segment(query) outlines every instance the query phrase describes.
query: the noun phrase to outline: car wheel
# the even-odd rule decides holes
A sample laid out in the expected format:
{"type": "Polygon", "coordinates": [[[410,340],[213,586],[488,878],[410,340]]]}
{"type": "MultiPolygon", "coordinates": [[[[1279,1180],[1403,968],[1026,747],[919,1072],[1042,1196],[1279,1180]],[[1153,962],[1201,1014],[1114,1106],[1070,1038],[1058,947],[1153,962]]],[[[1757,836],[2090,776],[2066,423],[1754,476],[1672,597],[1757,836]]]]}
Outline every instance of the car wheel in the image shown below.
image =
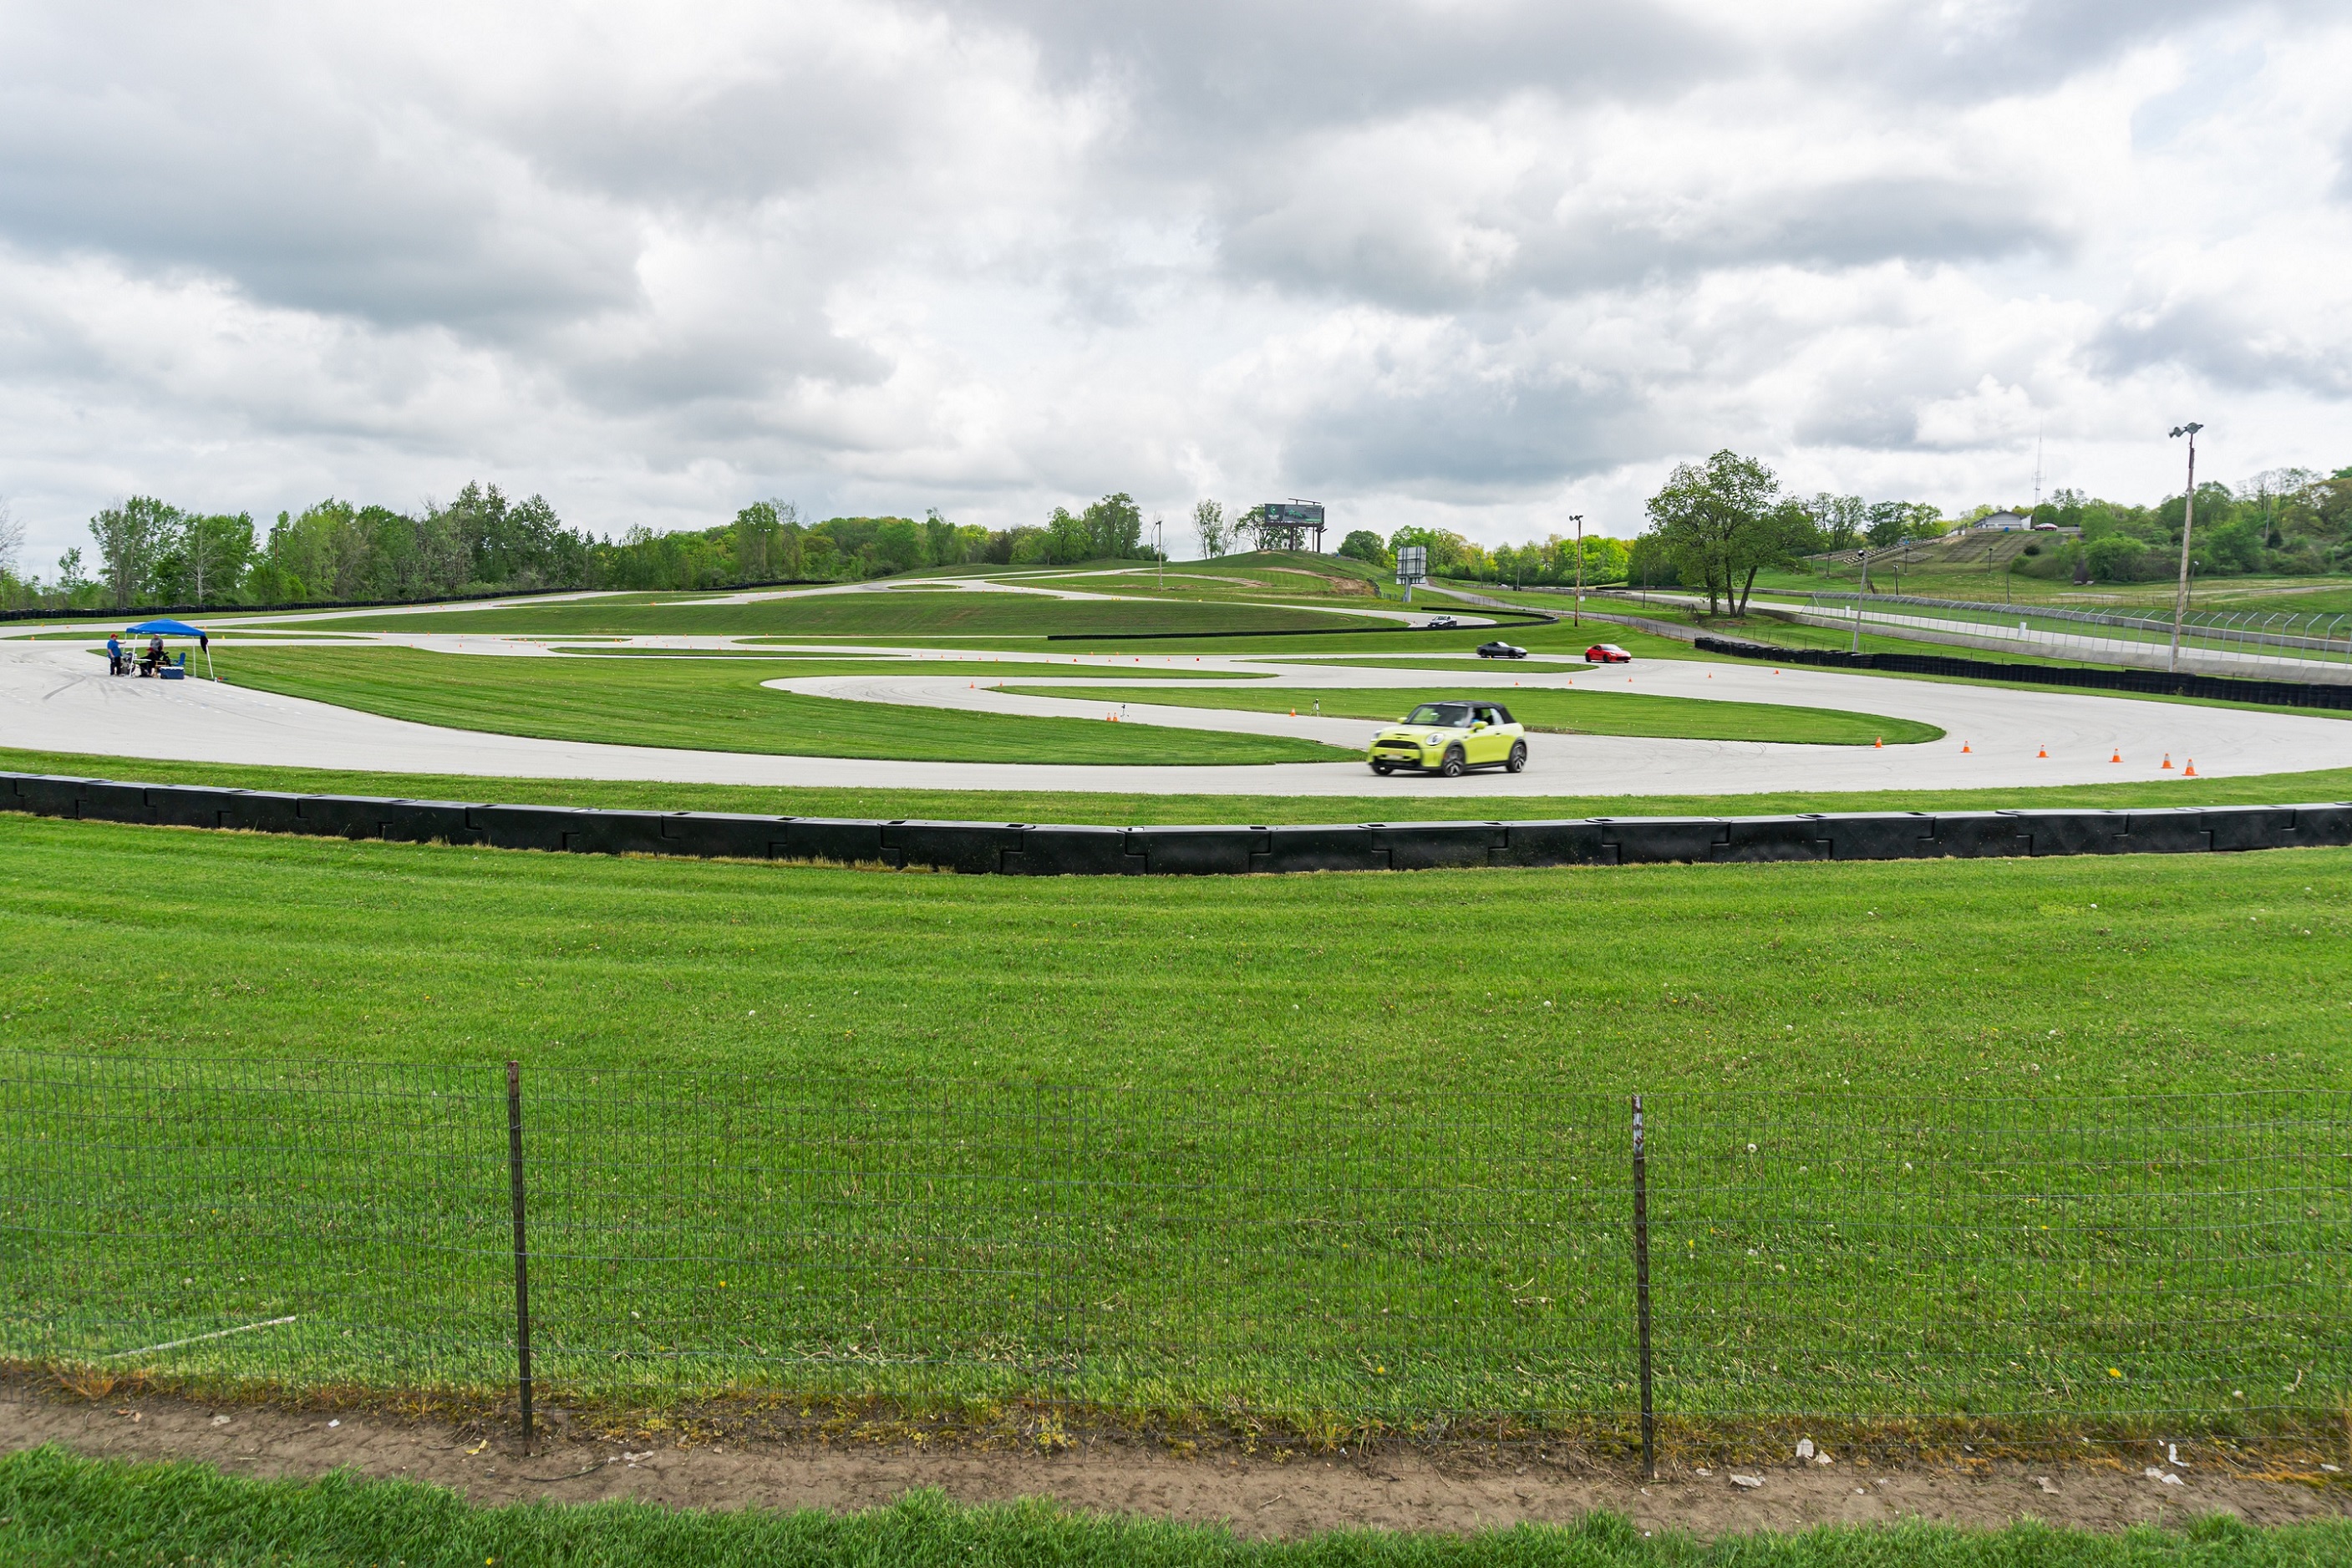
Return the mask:
{"type": "Polygon", "coordinates": [[[1457,747],[1449,750],[1445,755],[1439,769],[1441,776],[1448,778],[1459,778],[1467,770],[1464,751],[1457,747]]]}
{"type": "Polygon", "coordinates": [[[1523,742],[1515,742],[1506,764],[1507,771],[1514,774],[1523,772],[1528,759],[1528,748],[1523,742]]]}
{"type": "Polygon", "coordinates": [[[1391,764],[1384,761],[1374,761],[1370,763],[1370,769],[1377,775],[1385,777],[1391,772],[1391,764]]]}

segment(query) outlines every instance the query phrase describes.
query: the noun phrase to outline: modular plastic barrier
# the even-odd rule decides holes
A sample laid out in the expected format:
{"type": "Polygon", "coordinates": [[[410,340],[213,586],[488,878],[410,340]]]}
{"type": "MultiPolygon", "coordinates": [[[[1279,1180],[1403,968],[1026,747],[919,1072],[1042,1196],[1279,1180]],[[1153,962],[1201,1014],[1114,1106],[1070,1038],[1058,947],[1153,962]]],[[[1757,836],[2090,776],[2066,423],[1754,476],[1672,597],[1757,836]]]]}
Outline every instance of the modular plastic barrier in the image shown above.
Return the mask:
{"type": "Polygon", "coordinates": [[[1779,664],[1884,671],[1952,678],[1967,678],[2281,706],[2340,709],[2352,708],[2352,685],[2216,676],[2137,669],[2008,664],[1952,656],[1786,648],[1701,635],[1692,641],[1697,650],[1779,664]]]}
{"type": "Polygon", "coordinates": [[[338,796],[0,772],[0,810],[79,820],[576,853],[630,854],[928,867],[967,873],[1040,875],[1250,874],[1323,871],[1399,871],[1478,866],[1556,866],[2197,852],[2352,845],[2352,803],[2116,810],[2062,810],[1373,823],[1315,826],[1118,827],[923,821],[876,821],[473,803],[338,796]]]}

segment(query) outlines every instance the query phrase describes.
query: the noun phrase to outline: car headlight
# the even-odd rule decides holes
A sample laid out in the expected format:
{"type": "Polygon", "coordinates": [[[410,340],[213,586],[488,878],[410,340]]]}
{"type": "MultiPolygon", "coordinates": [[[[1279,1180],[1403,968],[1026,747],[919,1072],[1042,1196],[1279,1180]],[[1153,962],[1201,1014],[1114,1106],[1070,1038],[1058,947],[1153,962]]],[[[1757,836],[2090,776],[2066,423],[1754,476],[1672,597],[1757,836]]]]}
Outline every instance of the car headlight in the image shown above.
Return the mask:
{"type": "Polygon", "coordinates": [[[1424,738],[1424,745],[1431,747],[1440,746],[1445,738],[1443,734],[1431,734],[1424,738]]]}

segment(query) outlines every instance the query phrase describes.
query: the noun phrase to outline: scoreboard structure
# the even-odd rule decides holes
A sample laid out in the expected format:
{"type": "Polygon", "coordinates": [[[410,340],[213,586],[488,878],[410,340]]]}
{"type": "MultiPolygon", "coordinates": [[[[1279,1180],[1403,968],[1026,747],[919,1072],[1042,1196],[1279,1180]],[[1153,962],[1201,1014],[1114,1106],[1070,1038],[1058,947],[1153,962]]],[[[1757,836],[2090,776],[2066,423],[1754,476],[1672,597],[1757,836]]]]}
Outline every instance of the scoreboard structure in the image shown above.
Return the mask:
{"type": "Polygon", "coordinates": [[[1266,503],[1252,507],[1241,519],[1242,526],[1255,534],[1256,549],[1321,552],[1327,517],[1323,504],[1296,499],[1266,503]]]}

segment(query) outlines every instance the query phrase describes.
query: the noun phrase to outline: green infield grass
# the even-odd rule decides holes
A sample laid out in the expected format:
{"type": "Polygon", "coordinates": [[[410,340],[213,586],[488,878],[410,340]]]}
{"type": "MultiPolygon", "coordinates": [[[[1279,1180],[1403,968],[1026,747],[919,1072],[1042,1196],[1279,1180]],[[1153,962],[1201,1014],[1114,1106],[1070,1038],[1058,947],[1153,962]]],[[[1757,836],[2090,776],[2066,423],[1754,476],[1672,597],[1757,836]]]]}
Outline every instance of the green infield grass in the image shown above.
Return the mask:
{"type": "Polygon", "coordinates": [[[992,685],[1004,680],[1042,677],[1129,680],[1139,674],[1176,681],[1271,679],[1271,672],[1206,671],[1178,667],[1171,658],[1157,655],[1118,667],[1066,657],[1063,663],[1052,663],[1052,655],[1033,648],[1019,655],[963,652],[860,656],[844,652],[790,652],[781,649],[689,649],[579,647],[553,643],[549,651],[562,655],[630,660],[762,661],[782,666],[767,676],[888,674],[964,674],[992,685]]]}
{"type": "Polygon", "coordinates": [[[1371,821],[1531,820],[1634,815],[1756,816],[1812,811],[1958,810],[2072,807],[2117,808],[2317,802],[2352,800],[2352,769],[2218,779],[2168,779],[2029,789],[1829,792],[1782,791],[1734,795],[1635,794],[1497,799],[1449,793],[1433,780],[1353,796],[1183,795],[774,787],[362,771],[148,759],[0,747],[0,769],[68,776],[396,798],[881,819],[969,820],[1120,825],[1251,823],[1342,823],[1371,821]]]}
{"type": "Polygon", "coordinates": [[[352,1564],[563,1564],[572,1568],[993,1568],[1050,1563],[1070,1568],[2305,1568],[2352,1555],[2352,1527],[2337,1521],[2258,1529],[2218,1513],[2172,1531],[2145,1526],[2114,1537],[2029,1523],[1980,1531],[1918,1523],[1727,1535],[1708,1542],[1675,1531],[1646,1532],[1621,1517],[1599,1512],[1569,1526],[1527,1524],[1460,1535],[1346,1531],[1292,1542],[1242,1538],[1225,1528],[1071,1511],[1044,1500],[966,1506],[927,1490],[858,1513],[761,1509],[678,1510],[634,1501],[476,1506],[448,1489],[342,1472],[307,1481],[229,1476],[207,1465],[93,1459],[47,1446],[0,1458],[0,1552],[12,1563],[205,1564],[205,1568],[346,1568],[352,1564]]]}
{"type": "Polygon", "coordinates": [[[1151,1418],[1269,1419],[1327,1434],[1474,1419],[1621,1423],[1631,1400],[1624,1095],[1649,1094],[1661,1406],[1675,1432],[1778,1416],[2127,1424],[2145,1433],[2335,1432],[2352,1358],[2332,1328],[2352,1273],[2352,1205],[2340,1180],[2352,852],[1198,879],[996,879],[305,840],[0,816],[0,1009],[16,1227],[0,1233],[0,1354],[214,1382],[494,1393],[506,1373],[506,1057],[525,1064],[542,1387],[553,1397],[886,1397],[966,1408],[1040,1395],[1151,1418]],[[152,1352],[201,1333],[291,1317],[286,1325],[152,1352]]]}
{"type": "MultiPolygon", "coordinates": [[[[1447,700],[1501,702],[1530,730],[1550,733],[1864,746],[1921,743],[1943,737],[1943,729],[1916,721],[1839,710],[1612,692],[1509,687],[1402,689],[1370,688],[1300,690],[1215,688],[1173,691],[1148,686],[1112,686],[1086,692],[1087,700],[1274,712],[1310,709],[1318,703],[1321,715],[1395,723],[1419,703],[1447,700]]],[[[1031,695],[1068,696],[1066,688],[1007,685],[1005,690],[1031,695]]]]}
{"type": "Polygon", "coordinates": [[[1233,629],[1239,632],[1380,623],[1366,618],[1254,603],[1205,601],[1173,595],[1076,599],[985,591],[908,593],[893,591],[787,595],[737,603],[665,602],[620,604],[606,601],[521,603],[499,608],[438,612],[423,618],[411,612],[340,618],[336,624],[349,629],[560,636],[577,633],[816,635],[899,638],[909,635],[1022,635],[1233,629]]]}
{"type": "MultiPolygon", "coordinates": [[[[559,739],[781,755],[1003,761],[1172,764],[1338,760],[1354,753],[1312,742],[1072,719],[988,716],[910,706],[870,704],[787,694],[761,685],[775,670],[716,662],[639,662],[451,654],[385,647],[362,650],[248,650],[215,662],[223,680],[425,724],[559,739]]],[[[874,665],[861,661],[841,673],[862,673],[874,665]]]]}

